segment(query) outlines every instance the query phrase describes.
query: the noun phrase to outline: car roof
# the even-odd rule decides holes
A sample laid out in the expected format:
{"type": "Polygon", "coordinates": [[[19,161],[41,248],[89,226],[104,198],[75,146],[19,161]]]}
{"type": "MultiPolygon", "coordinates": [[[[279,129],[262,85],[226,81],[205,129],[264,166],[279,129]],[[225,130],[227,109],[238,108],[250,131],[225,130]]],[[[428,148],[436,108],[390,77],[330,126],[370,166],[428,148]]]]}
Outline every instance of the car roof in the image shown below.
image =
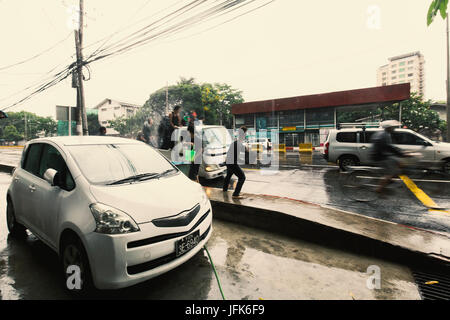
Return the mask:
{"type": "MultiPolygon", "coordinates": [[[[357,128],[352,128],[334,129],[333,129],[329,131],[334,131],[338,133],[341,132],[350,132],[359,131],[363,131],[363,128],[359,127],[357,128]]],[[[398,128],[394,130],[400,132],[409,132],[413,131],[410,129],[398,128]]],[[[381,128],[366,128],[365,131],[379,131],[384,130],[381,128]]]]}
{"type": "Polygon", "coordinates": [[[59,136],[57,137],[50,137],[35,139],[29,142],[32,143],[47,142],[52,142],[60,146],[86,145],[112,144],[136,144],[143,143],[137,140],[118,137],[106,136],[59,136]]]}

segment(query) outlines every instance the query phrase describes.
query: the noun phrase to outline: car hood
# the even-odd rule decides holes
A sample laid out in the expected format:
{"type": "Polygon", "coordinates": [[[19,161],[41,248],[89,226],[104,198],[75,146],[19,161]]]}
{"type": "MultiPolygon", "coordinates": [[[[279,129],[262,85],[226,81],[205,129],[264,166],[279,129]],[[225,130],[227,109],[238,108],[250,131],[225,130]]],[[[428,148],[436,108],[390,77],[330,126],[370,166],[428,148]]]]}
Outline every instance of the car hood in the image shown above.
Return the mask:
{"type": "Polygon", "coordinates": [[[441,151],[445,151],[450,152],[450,143],[442,142],[438,142],[440,143],[434,143],[434,145],[436,149],[437,150],[441,151]]]}
{"type": "Polygon", "coordinates": [[[149,222],[154,219],[166,217],[175,215],[185,210],[192,208],[201,201],[201,187],[187,178],[184,174],[179,173],[176,175],[168,176],[158,179],[153,179],[137,183],[108,186],[91,185],[90,189],[93,195],[98,202],[121,210],[131,216],[138,224],[149,222]]]}

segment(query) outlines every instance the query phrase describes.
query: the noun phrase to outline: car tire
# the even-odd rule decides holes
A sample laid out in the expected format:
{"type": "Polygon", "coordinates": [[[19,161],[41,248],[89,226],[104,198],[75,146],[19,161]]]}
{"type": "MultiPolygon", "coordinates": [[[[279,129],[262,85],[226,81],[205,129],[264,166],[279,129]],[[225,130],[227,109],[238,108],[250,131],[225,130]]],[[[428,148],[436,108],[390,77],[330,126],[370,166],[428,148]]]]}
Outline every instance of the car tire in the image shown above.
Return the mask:
{"type": "Polygon", "coordinates": [[[84,297],[92,292],[94,288],[91,271],[87,254],[85,249],[80,239],[74,235],[69,235],[63,240],[60,251],[60,258],[63,275],[65,289],[69,291],[73,295],[79,297],[84,297]],[[80,282],[76,283],[75,275],[76,271],[68,270],[69,266],[77,266],[80,271],[80,282]]]}
{"type": "Polygon", "coordinates": [[[353,156],[342,156],[339,160],[339,166],[342,171],[347,171],[347,167],[354,166],[358,165],[359,162],[357,158],[353,156]]]}
{"type": "Polygon", "coordinates": [[[445,174],[450,175],[450,159],[448,159],[444,162],[443,166],[443,170],[445,174]]]}
{"type": "Polygon", "coordinates": [[[24,238],[27,236],[26,231],[26,229],[22,224],[18,223],[16,219],[14,207],[11,201],[8,198],[7,205],[7,212],[6,216],[7,220],[7,227],[10,234],[15,237],[20,238],[24,238]]]}

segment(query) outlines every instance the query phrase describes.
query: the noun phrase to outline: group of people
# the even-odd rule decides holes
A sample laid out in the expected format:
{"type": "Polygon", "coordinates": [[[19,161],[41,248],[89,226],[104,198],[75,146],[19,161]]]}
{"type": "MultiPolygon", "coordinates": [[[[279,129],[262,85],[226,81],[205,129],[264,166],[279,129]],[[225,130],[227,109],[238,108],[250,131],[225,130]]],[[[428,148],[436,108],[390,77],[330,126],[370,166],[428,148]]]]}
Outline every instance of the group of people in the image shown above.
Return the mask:
{"type": "MultiPolygon", "coordinates": [[[[156,129],[152,118],[150,117],[145,121],[142,131],[138,133],[137,140],[144,142],[154,147],[167,150],[173,148],[175,142],[171,140],[173,131],[179,128],[187,125],[187,130],[191,139],[184,142],[190,146],[190,165],[188,177],[194,181],[199,182],[199,171],[202,161],[203,151],[202,136],[196,128],[203,123],[203,119],[199,119],[196,113],[192,112],[188,115],[181,117],[181,106],[177,105],[167,118],[163,118],[157,129],[157,136],[155,136],[156,129]]],[[[240,159],[239,156],[243,151],[248,158],[248,148],[243,145],[247,131],[247,127],[240,127],[238,139],[231,144],[227,153],[227,157],[226,161],[227,167],[227,174],[224,181],[223,190],[224,192],[228,191],[231,178],[234,174],[239,178],[235,189],[233,193],[233,198],[242,198],[240,192],[245,181],[245,174],[238,163],[243,163],[244,159],[240,159]]]]}

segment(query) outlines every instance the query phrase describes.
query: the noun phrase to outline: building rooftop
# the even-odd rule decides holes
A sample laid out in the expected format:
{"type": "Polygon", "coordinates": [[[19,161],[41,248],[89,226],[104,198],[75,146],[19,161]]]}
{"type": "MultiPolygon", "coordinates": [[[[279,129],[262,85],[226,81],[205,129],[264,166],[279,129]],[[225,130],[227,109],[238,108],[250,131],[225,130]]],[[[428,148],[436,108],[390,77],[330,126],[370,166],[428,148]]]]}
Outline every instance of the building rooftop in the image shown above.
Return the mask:
{"type": "Polygon", "coordinates": [[[232,106],[232,114],[239,114],[262,113],[277,111],[307,109],[325,107],[351,106],[354,105],[367,105],[377,103],[389,103],[402,101],[410,98],[410,83],[391,85],[360,89],[319,94],[267,100],[236,104],[232,106]]]}
{"type": "Polygon", "coordinates": [[[396,56],[389,58],[389,61],[394,61],[410,57],[416,56],[423,57],[423,55],[419,52],[421,51],[415,51],[417,52],[413,52],[401,55],[396,56]]]}
{"type": "Polygon", "coordinates": [[[142,106],[138,104],[126,102],[121,101],[113,99],[107,98],[104,99],[97,105],[92,109],[97,109],[99,108],[107,102],[110,101],[112,101],[124,106],[137,108],[141,108],[142,106]]]}

